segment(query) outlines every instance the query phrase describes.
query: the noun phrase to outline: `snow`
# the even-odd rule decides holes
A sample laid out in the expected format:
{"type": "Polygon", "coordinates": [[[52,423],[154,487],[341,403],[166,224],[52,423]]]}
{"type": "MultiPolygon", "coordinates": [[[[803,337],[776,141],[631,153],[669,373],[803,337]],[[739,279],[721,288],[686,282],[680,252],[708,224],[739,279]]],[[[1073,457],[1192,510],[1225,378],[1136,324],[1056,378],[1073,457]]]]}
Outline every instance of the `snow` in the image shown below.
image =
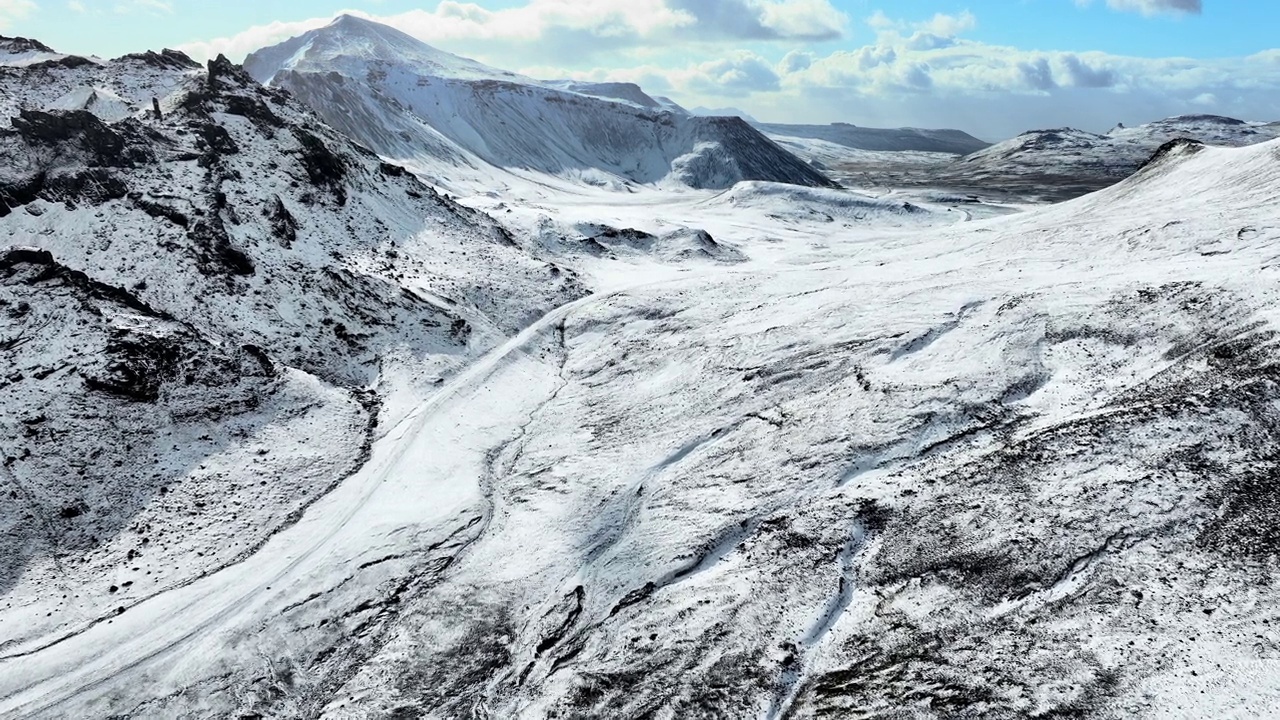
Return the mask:
{"type": "Polygon", "coordinates": [[[74,89],[49,105],[46,109],[64,111],[87,110],[105,122],[115,122],[130,117],[136,111],[131,105],[109,89],[85,86],[74,89]]]}
{"type": "Polygon", "coordinates": [[[348,15],[341,15],[325,28],[309,32],[280,44],[254,53],[251,59],[246,61],[246,69],[260,81],[266,82],[279,72],[327,72],[332,68],[356,78],[372,64],[393,64],[414,67],[434,77],[463,80],[498,80],[530,84],[536,82],[529,78],[435,49],[389,26],[348,15]]]}
{"type": "Polygon", "coordinates": [[[42,63],[59,61],[68,58],[68,55],[58,53],[41,43],[25,38],[16,38],[0,36],[0,68],[25,68],[42,63]]]}
{"type": "MultiPolygon", "coordinates": [[[[715,191],[654,184],[601,186],[526,169],[481,173],[502,182],[447,198],[345,141],[291,101],[211,65],[212,78],[177,69],[164,120],[137,116],[109,124],[139,159],[136,167],[101,167],[87,139],[46,148],[31,116],[16,123],[2,151],[33,159],[7,165],[4,181],[106,170],[128,184],[120,197],[73,194],[5,206],[0,239],[40,248],[102,286],[57,280],[21,250],[0,285],[0,348],[9,346],[26,376],[4,387],[6,407],[28,407],[49,393],[48,422],[77,457],[153,433],[174,432],[173,506],[144,497],[136,519],[187,541],[141,557],[186,569],[144,588],[101,590],[130,576],[131,530],[64,552],[37,545],[0,621],[0,716],[589,717],[1073,716],[1265,717],[1280,693],[1276,597],[1277,311],[1280,265],[1280,140],[1235,149],[1176,144],[1128,180],[1069,202],[1017,212],[928,192],[851,191],[748,181],[715,191]],[[86,375],[112,366],[116,329],[168,340],[224,373],[165,385],[149,405],[89,394],[77,380],[32,371],[69,362],[86,375]],[[256,272],[238,277],[195,253],[203,246],[142,199],[194,217],[219,217],[256,272]],[[247,387],[264,398],[236,421],[147,421],[209,404],[247,387]],[[76,414],[94,400],[138,427],[120,440],[76,414]],[[220,510],[195,527],[177,509],[209,495],[243,503],[239,517],[220,510]],[[250,361],[249,340],[281,371],[272,379],[234,368],[250,361]],[[55,581],[80,595],[65,616],[55,581]],[[136,124],[164,139],[139,149],[136,124]],[[279,206],[287,209],[297,236],[280,231],[279,206]],[[236,556],[228,542],[253,540],[254,551],[236,556]]],[[[153,449],[132,456],[107,448],[95,467],[116,490],[153,449]]],[[[20,460],[6,474],[54,494],[62,477],[20,460]]],[[[24,443],[27,417],[0,422],[8,443],[24,443]]],[[[72,87],[115,87],[66,71],[72,87]]],[[[47,108],[44,89],[20,102],[47,108]]]]}
{"type": "Polygon", "coordinates": [[[823,186],[832,182],[738,119],[692,117],[670,103],[659,103],[635,85],[536,80],[493,68],[437,50],[391,28],[345,15],[327,26],[249,55],[244,65],[257,80],[288,89],[330,124],[380,153],[419,170],[438,185],[474,191],[510,171],[530,171],[557,179],[624,191],[634,184],[725,188],[744,178],[823,186]]]}
{"type": "Polygon", "coordinates": [[[103,119],[114,121],[136,112],[151,109],[153,98],[166,98],[179,91],[198,71],[193,62],[184,70],[174,66],[172,59],[161,64],[144,56],[126,56],[105,62],[97,61],[7,71],[0,70],[0,127],[7,127],[20,108],[51,109],[84,109],[103,114],[103,119]],[[28,72],[37,73],[38,80],[33,80],[28,72]],[[92,95],[98,95],[99,101],[91,103],[92,95]],[[78,102],[80,108],[72,108],[78,102]]]}
{"type": "Polygon", "coordinates": [[[969,155],[943,173],[942,182],[957,185],[976,184],[1032,190],[1036,185],[1078,185],[1080,189],[1071,191],[1076,195],[1113,184],[1133,173],[1162,145],[1174,139],[1187,138],[1217,146],[1244,146],[1268,141],[1280,137],[1275,126],[1221,117],[1192,115],[1171,118],[1131,128],[1118,127],[1104,136],[1070,128],[1033,131],[969,155]]]}

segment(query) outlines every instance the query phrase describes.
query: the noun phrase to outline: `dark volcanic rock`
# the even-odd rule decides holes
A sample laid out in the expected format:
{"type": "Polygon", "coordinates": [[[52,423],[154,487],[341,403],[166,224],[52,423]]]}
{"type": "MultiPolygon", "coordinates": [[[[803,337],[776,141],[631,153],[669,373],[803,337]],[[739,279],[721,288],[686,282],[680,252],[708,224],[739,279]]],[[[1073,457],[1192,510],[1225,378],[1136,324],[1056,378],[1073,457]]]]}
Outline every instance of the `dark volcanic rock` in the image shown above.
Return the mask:
{"type": "Polygon", "coordinates": [[[124,161],[125,139],[88,111],[47,112],[25,109],[13,121],[13,127],[24,139],[33,144],[52,145],[72,143],[90,152],[89,160],[94,164],[110,167],[115,166],[124,161]]]}
{"type": "Polygon", "coordinates": [[[177,70],[198,69],[201,65],[181,51],[165,49],[158,53],[151,51],[129,54],[117,58],[114,62],[126,61],[142,63],[156,68],[177,70]]]}
{"type": "Polygon", "coordinates": [[[347,170],[345,161],[329,149],[322,140],[306,130],[295,128],[294,134],[302,146],[300,158],[312,184],[330,190],[339,204],[344,204],[347,196],[343,183],[347,170]]]}
{"type": "Polygon", "coordinates": [[[1188,138],[1176,138],[1160,146],[1155,152],[1139,169],[1144,169],[1158,164],[1173,155],[1185,150],[1189,154],[1200,152],[1205,146],[1203,142],[1188,138]]]}
{"type": "Polygon", "coordinates": [[[25,52],[35,52],[56,53],[53,49],[37,40],[23,37],[9,37],[0,35],[0,51],[6,51],[15,54],[25,52]]]}
{"type": "Polygon", "coordinates": [[[269,217],[274,235],[285,248],[291,247],[297,238],[298,225],[297,221],[284,204],[280,197],[277,195],[269,211],[269,217]]]}

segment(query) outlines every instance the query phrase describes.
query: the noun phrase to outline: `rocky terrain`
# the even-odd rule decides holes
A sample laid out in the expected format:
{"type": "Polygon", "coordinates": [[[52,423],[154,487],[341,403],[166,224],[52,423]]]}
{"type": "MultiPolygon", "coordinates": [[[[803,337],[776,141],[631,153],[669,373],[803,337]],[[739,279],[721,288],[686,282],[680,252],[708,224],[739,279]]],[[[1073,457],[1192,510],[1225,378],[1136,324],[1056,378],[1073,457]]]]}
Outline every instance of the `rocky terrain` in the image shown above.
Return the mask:
{"type": "Polygon", "coordinates": [[[1248,122],[1219,116],[1190,115],[1170,118],[1130,128],[1121,125],[1104,135],[1068,128],[1032,131],[969,155],[953,165],[940,170],[933,182],[945,186],[983,187],[992,190],[999,188],[1047,200],[1076,197],[1114,184],[1134,174],[1164,143],[1183,138],[1218,146],[1238,147],[1259,143],[1280,137],[1280,127],[1258,122],[1248,122]]]}
{"type": "Polygon", "coordinates": [[[378,396],[368,391],[401,357],[421,364],[424,382],[448,373],[550,308],[586,292],[571,270],[531,256],[489,217],[445,199],[411,175],[331,131],[284,94],[263,88],[223,58],[201,68],[177,52],[0,69],[14,113],[0,131],[0,244],[38,249],[6,255],[7,401],[5,496],[15,500],[0,510],[6,540],[0,577],[9,610],[0,620],[1,644],[90,623],[242,557],[364,462],[378,422],[378,396]],[[39,597],[38,617],[16,609],[39,597]],[[126,107],[95,102],[108,91],[126,107]],[[69,94],[86,99],[84,108],[66,107],[69,94]],[[55,591],[66,593],[56,605],[43,604],[55,591]]]}
{"type": "MultiPolygon", "coordinates": [[[[1069,202],[1021,210],[959,201],[967,186],[879,194],[742,177],[777,160],[744,120],[676,121],[682,111],[627,84],[536,83],[413,44],[352,18],[256,56],[271,87],[222,57],[201,66],[172,51],[107,60],[61,55],[33,40],[0,41],[6,117],[0,127],[0,549],[0,717],[470,718],[1265,718],[1280,702],[1276,482],[1280,389],[1280,143],[1261,125],[1195,117],[1098,136],[1054,131],[982,151],[993,166],[1043,189],[1021,158],[1061,159],[1064,174],[1118,167],[1159,137],[1131,175],[1069,202]],[[653,176],[501,167],[406,104],[435,97],[468,123],[501,106],[537,124],[555,92],[582,120],[561,160],[598,141],[596,120],[629,116],[708,133],[691,154],[649,137],[653,176]],[[381,127],[419,134],[423,176],[369,149],[381,127]],[[292,83],[308,103],[341,91],[373,126],[324,122],[286,88],[292,83]],[[456,196],[429,183],[444,170],[523,178],[456,196]],[[1193,128],[1207,141],[1168,138],[1193,128]]],[[[555,128],[487,126],[486,153],[526,149],[555,128]]]]}

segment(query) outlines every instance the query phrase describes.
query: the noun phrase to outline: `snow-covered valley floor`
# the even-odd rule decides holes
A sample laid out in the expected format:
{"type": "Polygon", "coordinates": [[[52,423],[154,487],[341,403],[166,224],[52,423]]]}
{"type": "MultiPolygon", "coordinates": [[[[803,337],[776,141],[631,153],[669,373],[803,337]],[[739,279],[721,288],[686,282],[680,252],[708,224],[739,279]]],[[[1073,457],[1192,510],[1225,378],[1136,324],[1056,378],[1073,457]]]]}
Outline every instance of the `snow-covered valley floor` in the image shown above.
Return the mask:
{"type": "MultiPolygon", "coordinates": [[[[975,717],[1257,717],[1280,700],[1280,605],[1273,587],[1280,539],[1280,404],[1280,144],[1175,152],[1126,183],[1070,203],[1022,213],[750,183],[719,194],[665,191],[633,197],[548,190],[461,199],[506,223],[519,244],[569,259],[596,292],[553,310],[443,383],[410,360],[382,365],[380,430],[366,464],[246,559],[82,628],[0,637],[0,715],[18,717],[646,718],[975,717]]],[[[26,598],[32,617],[58,600],[26,598]]]]}

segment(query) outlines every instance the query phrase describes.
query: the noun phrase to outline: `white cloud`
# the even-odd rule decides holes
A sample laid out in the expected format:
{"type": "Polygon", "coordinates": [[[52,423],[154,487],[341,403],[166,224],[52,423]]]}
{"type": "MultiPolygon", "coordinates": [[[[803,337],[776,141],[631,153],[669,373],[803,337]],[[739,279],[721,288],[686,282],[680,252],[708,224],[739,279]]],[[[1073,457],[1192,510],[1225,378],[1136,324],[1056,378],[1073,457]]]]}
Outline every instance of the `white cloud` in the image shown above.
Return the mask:
{"type": "MultiPolygon", "coordinates": [[[[762,74],[754,84],[734,75],[733,81],[716,83],[718,76],[707,63],[692,63],[673,69],[650,63],[639,72],[595,73],[597,80],[623,74],[647,87],[661,87],[686,105],[721,105],[728,98],[761,119],[781,121],[845,121],[870,125],[959,126],[995,140],[1032,128],[1072,125],[1102,132],[1120,122],[1133,124],[1175,114],[1211,112],[1250,119],[1272,120],[1280,118],[1280,49],[1243,58],[1212,60],[1128,57],[1099,52],[1039,51],[974,42],[959,35],[976,25],[974,19],[959,16],[916,23],[897,21],[878,13],[867,21],[878,34],[874,43],[821,56],[793,51],[774,64],[779,88],[771,90],[768,76],[762,74]]],[[[737,69],[747,59],[739,56],[732,65],[737,69]]]]}
{"type": "Polygon", "coordinates": [[[37,5],[31,0],[0,0],[0,30],[7,29],[14,22],[23,19],[28,16],[37,9],[37,5]]]}
{"type": "Polygon", "coordinates": [[[780,78],[770,63],[762,57],[746,51],[737,51],[724,58],[702,63],[676,75],[675,86],[686,92],[727,97],[738,97],[757,92],[770,92],[780,89],[780,78]]]}
{"type": "Polygon", "coordinates": [[[221,53],[237,60],[242,60],[249,52],[278,43],[290,38],[325,25],[332,19],[325,18],[294,22],[276,22],[266,25],[254,26],[234,36],[187,43],[178,47],[197,60],[211,59],[221,53]]]}
{"type": "MultiPolygon", "coordinates": [[[[381,18],[357,11],[352,13],[394,25],[432,44],[536,77],[635,82],[652,94],[669,94],[686,106],[734,104],[765,120],[925,126],[958,126],[995,140],[1033,127],[1072,125],[1102,132],[1120,122],[1131,124],[1187,112],[1210,112],[1262,120],[1280,118],[1280,49],[1234,59],[1135,58],[1098,52],[1049,51],[984,44],[964,37],[979,21],[969,12],[904,21],[878,12],[866,21],[875,38],[859,47],[820,52],[803,41],[848,30],[827,0],[528,0],[516,7],[490,11],[473,3],[446,0],[434,8],[381,18]],[[739,17],[726,17],[724,8],[735,9],[739,17]]],[[[233,58],[327,23],[329,17],[257,27],[239,35],[183,48],[198,58],[222,52],[233,58]]]]}
{"type": "Polygon", "coordinates": [[[812,65],[813,57],[811,53],[794,50],[785,55],[778,64],[778,71],[783,74],[798,72],[808,69],[812,65]]]}
{"type": "MultiPolygon", "coordinates": [[[[1107,5],[1112,9],[1120,11],[1137,12],[1148,16],[1152,16],[1164,13],[1181,14],[1200,14],[1202,10],[1202,0],[1107,0],[1107,5]]],[[[1093,0],[1077,0],[1077,5],[1086,6],[1091,4],[1093,0]]]]}
{"type": "MultiPolygon", "coordinates": [[[[433,10],[415,10],[383,17],[359,10],[340,11],[388,24],[427,42],[510,65],[561,62],[627,50],[729,41],[826,40],[840,37],[848,19],[827,0],[578,0],[529,0],[515,7],[490,10],[475,3],[441,0],[433,10]]],[[[188,44],[182,48],[197,58],[223,53],[237,60],[251,51],[326,24],[331,17],[253,27],[235,36],[188,44]]]]}

